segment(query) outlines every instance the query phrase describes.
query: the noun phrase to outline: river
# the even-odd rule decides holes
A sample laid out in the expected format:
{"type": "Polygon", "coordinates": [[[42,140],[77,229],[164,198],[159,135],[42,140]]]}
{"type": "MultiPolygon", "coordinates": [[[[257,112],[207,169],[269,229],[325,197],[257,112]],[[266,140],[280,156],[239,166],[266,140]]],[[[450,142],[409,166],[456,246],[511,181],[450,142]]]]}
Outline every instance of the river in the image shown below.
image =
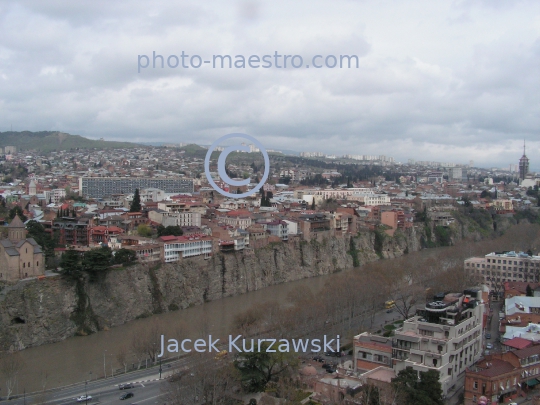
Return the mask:
{"type": "MultiPolygon", "coordinates": [[[[314,294],[319,292],[327,281],[336,274],[326,275],[268,287],[264,289],[214,301],[182,310],[156,315],[149,318],[136,320],[124,325],[84,337],[73,337],[60,342],[27,349],[20,353],[25,365],[19,381],[19,392],[24,388],[28,392],[41,390],[42,383],[46,377],[46,387],[51,388],[101,377],[104,373],[104,361],[108,376],[111,372],[111,364],[120,369],[116,357],[122,347],[129,351],[133,334],[144,328],[150,328],[155,321],[166,336],[177,338],[197,338],[209,334],[220,337],[226,336],[230,331],[235,315],[246,310],[256,303],[271,301],[285,302],[289,293],[299,287],[309,287],[314,294]],[[184,325],[183,331],[179,332],[180,325],[184,325]]],[[[398,259],[402,265],[413,265],[422,257],[437,255],[442,250],[460,249],[456,247],[430,249],[412,253],[398,259]]],[[[133,355],[128,363],[136,363],[133,355]]],[[[370,263],[363,267],[368,268],[370,263]]]]}

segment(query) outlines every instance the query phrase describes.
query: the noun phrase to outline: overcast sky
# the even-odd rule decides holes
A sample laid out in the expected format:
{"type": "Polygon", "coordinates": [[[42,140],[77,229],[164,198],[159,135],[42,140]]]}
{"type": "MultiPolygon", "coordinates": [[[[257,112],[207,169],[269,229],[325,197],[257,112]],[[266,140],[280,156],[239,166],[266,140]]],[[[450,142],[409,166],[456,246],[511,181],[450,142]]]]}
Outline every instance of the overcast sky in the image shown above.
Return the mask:
{"type": "Polygon", "coordinates": [[[0,130],[55,130],[109,140],[213,143],[216,138],[231,132],[243,132],[258,138],[267,148],[362,154],[384,154],[405,162],[407,158],[463,163],[473,159],[476,165],[504,167],[519,160],[525,138],[532,169],[540,170],[540,0],[451,0],[372,1],[364,0],[254,1],[143,1],[5,0],[0,3],[0,130]],[[306,64],[313,55],[359,55],[359,68],[347,69],[251,69],[175,68],[137,69],[138,55],[153,53],[164,55],[197,54],[209,61],[214,54],[249,55],[281,54],[302,55],[306,64]]]}

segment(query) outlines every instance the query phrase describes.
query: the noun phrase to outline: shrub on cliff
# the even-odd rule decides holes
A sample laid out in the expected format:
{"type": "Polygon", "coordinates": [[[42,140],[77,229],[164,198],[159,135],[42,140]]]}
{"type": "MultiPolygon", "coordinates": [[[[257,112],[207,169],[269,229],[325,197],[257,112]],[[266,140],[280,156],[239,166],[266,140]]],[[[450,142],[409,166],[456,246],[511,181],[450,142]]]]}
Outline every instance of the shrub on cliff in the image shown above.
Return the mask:
{"type": "Polygon", "coordinates": [[[103,273],[111,266],[113,257],[111,249],[108,247],[104,246],[99,248],[88,250],[90,251],[85,252],[82,262],[82,268],[91,275],[91,279],[95,280],[99,275],[103,273]]]}
{"type": "Polygon", "coordinates": [[[62,269],[62,273],[69,276],[77,276],[82,268],[81,263],[81,256],[79,252],[71,248],[63,253],[59,265],[62,269]]]}
{"type": "Polygon", "coordinates": [[[116,264],[120,264],[124,265],[128,264],[133,263],[137,260],[136,253],[133,251],[128,249],[122,248],[115,252],[114,259],[114,263],[116,264]]]}

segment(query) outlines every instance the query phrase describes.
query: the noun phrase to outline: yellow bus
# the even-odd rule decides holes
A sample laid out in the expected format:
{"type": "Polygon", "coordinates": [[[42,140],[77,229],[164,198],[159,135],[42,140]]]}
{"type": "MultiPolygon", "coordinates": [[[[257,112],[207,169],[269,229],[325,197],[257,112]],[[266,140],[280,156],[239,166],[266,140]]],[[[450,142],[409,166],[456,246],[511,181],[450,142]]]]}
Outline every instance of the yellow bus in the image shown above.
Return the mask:
{"type": "Polygon", "coordinates": [[[386,301],[385,303],[385,307],[386,309],[390,309],[394,307],[395,307],[395,302],[393,301],[386,301]]]}
{"type": "Polygon", "coordinates": [[[222,359],[228,355],[228,351],[227,350],[223,350],[217,354],[214,358],[216,360],[220,360],[222,359]]]}

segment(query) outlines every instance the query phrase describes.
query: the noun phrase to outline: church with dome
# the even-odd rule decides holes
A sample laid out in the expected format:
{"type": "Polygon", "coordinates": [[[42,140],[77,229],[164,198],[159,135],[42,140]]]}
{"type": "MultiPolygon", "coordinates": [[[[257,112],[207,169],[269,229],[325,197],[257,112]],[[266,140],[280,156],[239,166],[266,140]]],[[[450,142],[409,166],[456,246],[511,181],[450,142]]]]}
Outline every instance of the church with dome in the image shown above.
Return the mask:
{"type": "Polygon", "coordinates": [[[16,215],[8,226],[8,235],[7,239],[0,239],[0,281],[17,281],[22,279],[44,275],[45,269],[45,261],[44,254],[41,248],[33,238],[27,238],[27,233],[24,222],[16,215]]]}

